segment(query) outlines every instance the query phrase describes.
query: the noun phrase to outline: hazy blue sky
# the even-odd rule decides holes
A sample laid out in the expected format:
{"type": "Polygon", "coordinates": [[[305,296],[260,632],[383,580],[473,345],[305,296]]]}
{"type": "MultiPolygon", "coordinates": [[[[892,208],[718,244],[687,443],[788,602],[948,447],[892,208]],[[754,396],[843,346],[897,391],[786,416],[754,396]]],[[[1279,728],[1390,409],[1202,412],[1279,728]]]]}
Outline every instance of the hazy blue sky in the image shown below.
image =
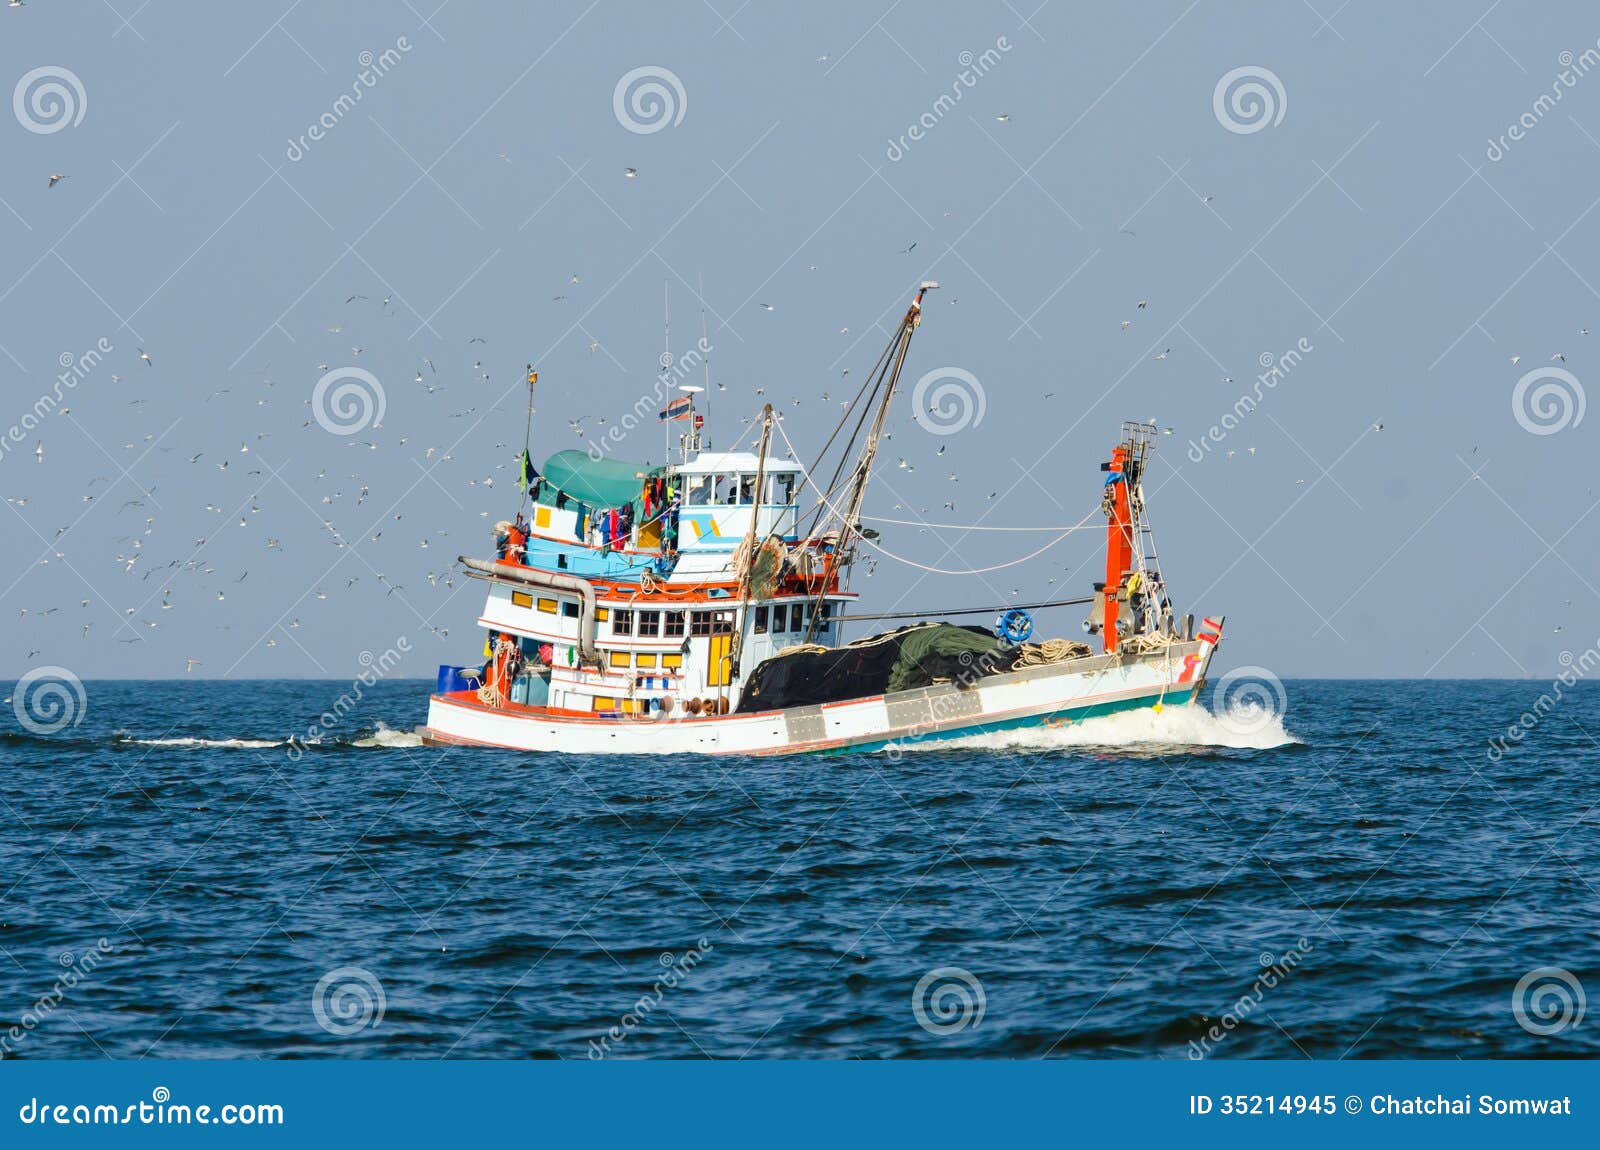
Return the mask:
{"type": "MultiPolygon", "coordinates": [[[[1600,416],[1577,420],[1600,332],[1600,81],[1594,6],[1345,3],[913,4],[489,4],[32,3],[0,12],[0,80],[64,83],[65,116],[23,91],[0,123],[0,362],[9,427],[51,390],[62,356],[113,349],[0,459],[5,675],[58,663],[82,676],[183,674],[347,677],[361,653],[412,641],[407,674],[475,656],[477,586],[428,583],[515,507],[507,465],[522,441],[522,364],[541,368],[535,454],[583,444],[567,421],[617,416],[651,388],[662,343],[662,282],[671,281],[675,349],[699,337],[699,279],[710,316],[716,440],[727,445],[767,393],[801,448],[816,446],[922,278],[937,278],[870,507],[879,515],[988,526],[1073,525],[1096,505],[1102,461],[1125,417],[1171,425],[1149,482],[1161,554],[1179,605],[1230,619],[1220,668],[1257,663],[1283,675],[1547,675],[1600,634],[1593,452],[1600,416]],[[969,371],[982,389],[982,421],[942,437],[913,422],[910,384],[941,367],[969,371]],[[326,370],[370,370],[384,390],[382,426],[331,435],[307,405],[326,370]],[[660,130],[631,132],[613,108],[618,81],[639,67],[668,70],[682,86],[660,130]],[[1262,359],[1308,348],[1222,443],[1189,451],[1255,385],[1262,359]],[[1523,385],[1529,409],[1552,382],[1570,403],[1556,434],[1533,434],[1512,408],[1519,379],[1552,366],[1572,375],[1523,385]],[[1234,112],[1218,82],[1241,67],[1264,86],[1266,122],[1234,112]],[[361,54],[396,49],[384,75],[363,86],[361,54]],[[325,138],[293,144],[327,113],[325,138]]],[[[1030,562],[978,578],[929,576],[885,558],[857,586],[876,610],[1083,593],[1101,561],[1100,536],[1080,535],[1030,562]]],[[[932,567],[988,567],[1031,552],[1049,536],[885,527],[885,545],[932,567]]],[[[655,425],[629,439],[624,454],[660,461],[655,425]]],[[[1077,635],[1081,609],[1052,612],[1047,630],[1077,635]]]]}

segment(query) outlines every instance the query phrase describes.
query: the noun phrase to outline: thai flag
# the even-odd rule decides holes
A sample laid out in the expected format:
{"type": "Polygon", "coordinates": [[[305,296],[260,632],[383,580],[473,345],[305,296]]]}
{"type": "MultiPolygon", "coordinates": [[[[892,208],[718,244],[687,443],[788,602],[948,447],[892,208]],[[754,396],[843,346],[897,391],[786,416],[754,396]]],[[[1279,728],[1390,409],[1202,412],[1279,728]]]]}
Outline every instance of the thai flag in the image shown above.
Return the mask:
{"type": "Polygon", "coordinates": [[[686,395],[669,401],[665,408],[659,412],[659,421],[665,421],[676,420],[688,418],[692,411],[692,398],[686,395]]]}

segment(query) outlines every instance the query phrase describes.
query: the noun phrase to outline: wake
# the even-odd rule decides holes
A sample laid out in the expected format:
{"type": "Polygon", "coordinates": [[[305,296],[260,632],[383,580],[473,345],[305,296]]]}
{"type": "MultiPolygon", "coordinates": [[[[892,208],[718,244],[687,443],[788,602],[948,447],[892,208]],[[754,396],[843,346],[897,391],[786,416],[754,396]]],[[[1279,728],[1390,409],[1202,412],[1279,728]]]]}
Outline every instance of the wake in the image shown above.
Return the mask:
{"type": "Polygon", "coordinates": [[[1083,748],[1140,750],[1201,748],[1270,749],[1302,743],[1284,727],[1283,716],[1256,705],[1238,705],[1219,716],[1195,702],[1179,706],[1164,706],[1160,712],[1148,708],[1058,725],[961,736],[936,742],[927,740],[901,746],[901,750],[926,749],[1033,750],[1042,751],[1083,748]]]}

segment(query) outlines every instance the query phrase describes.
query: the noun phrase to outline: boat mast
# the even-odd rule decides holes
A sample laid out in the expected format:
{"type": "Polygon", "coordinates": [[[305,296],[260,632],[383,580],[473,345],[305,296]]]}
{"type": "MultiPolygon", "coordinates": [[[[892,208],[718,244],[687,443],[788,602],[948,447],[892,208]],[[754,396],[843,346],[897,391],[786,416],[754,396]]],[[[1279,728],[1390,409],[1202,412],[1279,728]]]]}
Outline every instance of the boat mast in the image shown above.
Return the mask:
{"type": "MultiPolygon", "coordinates": [[[[882,389],[856,468],[834,552],[833,570],[837,572],[849,566],[853,561],[857,541],[860,536],[859,520],[867,486],[875,461],[887,416],[909,348],[912,336],[920,325],[923,294],[939,285],[929,280],[922,284],[887,351],[887,383],[882,389]]],[[[826,582],[820,584],[807,624],[804,641],[809,643],[815,635],[819,621],[819,613],[826,589],[826,582]]]]}
{"type": "Polygon", "coordinates": [[[731,670],[733,677],[738,677],[742,645],[749,608],[748,601],[752,588],[752,576],[756,558],[756,541],[765,485],[766,467],[771,438],[774,415],[773,406],[768,402],[762,410],[762,430],[758,452],[758,462],[750,522],[742,549],[744,555],[738,591],[739,609],[733,637],[731,670]]]}
{"type": "Polygon", "coordinates": [[[526,366],[528,395],[524,445],[520,467],[519,485],[521,489],[519,500],[518,517],[522,515],[526,507],[529,494],[528,478],[531,467],[530,447],[531,443],[531,423],[534,412],[533,394],[538,375],[530,363],[526,366]]]}
{"type": "MultiPolygon", "coordinates": [[[[670,367],[672,360],[670,349],[670,283],[664,280],[663,287],[664,322],[664,337],[663,352],[659,360],[661,386],[665,401],[670,404],[670,367]]],[[[665,428],[665,438],[664,449],[665,461],[669,466],[671,462],[672,419],[664,420],[665,428]]]]}
{"type": "MultiPolygon", "coordinates": [[[[698,275],[702,325],[702,338],[700,350],[702,355],[704,386],[706,397],[705,415],[707,424],[709,424],[711,401],[711,382],[709,368],[709,336],[702,273],[698,275]]],[[[710,450],[712,446],[708,436],[704,444],[704,450],[710,450]]],[[[701,449],[698,442],[697,450],[701,449]]]]}

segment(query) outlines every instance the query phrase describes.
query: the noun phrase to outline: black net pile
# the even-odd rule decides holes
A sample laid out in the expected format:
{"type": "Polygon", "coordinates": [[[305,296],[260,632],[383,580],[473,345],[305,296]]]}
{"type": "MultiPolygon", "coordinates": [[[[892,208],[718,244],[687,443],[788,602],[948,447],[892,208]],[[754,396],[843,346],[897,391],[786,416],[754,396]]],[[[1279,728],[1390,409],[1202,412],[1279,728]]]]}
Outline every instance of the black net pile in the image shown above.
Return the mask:
{"type": "Polygon", "coordinates": [[[799,648],[769,658],[754,670],[735,710],[737,714],[835,702],[928,686],[940,681],[975,682],[984,675],[1009,670],[1015,656],[993,633],[982,628],[938,623],[923,623],[859,640],[838,649],[799,648]]]}

